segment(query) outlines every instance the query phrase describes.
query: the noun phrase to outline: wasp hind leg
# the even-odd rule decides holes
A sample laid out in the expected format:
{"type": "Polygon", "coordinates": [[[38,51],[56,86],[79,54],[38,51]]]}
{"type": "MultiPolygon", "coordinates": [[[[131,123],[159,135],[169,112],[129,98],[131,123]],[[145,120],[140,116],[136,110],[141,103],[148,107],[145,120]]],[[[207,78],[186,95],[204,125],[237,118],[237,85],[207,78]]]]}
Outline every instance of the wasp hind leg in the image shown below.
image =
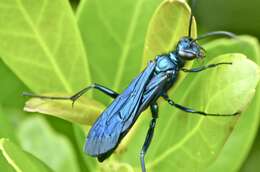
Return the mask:
{"type": "Polygon", "coordinates": [[[150,145],[151,141],[153,137],[155,125],[156,125],[156,121],[158,117],[158,104],[156,103],[150,106],[150,107],[152,114],[152,120],[151,120],[149,128],[146,136],[145,141],[142,147],[140,154],[140,158],[141,162],[142,172],[146,172],[145,163],[145,159],[144,161],[145,155],[150,145]]]}
{"type": "Polygon", "coordinates": [[[22,95],[24,96],[38,98],[46,99],[57,100],[70,100],[72,101],[72,105],[74,104],[76,100],[84,94],[91,89],[96,89],[111,97],[112,98],[116,98],[119,94],[116,92],[104,86],[95,83],[83,89],[71,96],[49,96],[37,95],[30,93],[24,92],[22,95]]]}

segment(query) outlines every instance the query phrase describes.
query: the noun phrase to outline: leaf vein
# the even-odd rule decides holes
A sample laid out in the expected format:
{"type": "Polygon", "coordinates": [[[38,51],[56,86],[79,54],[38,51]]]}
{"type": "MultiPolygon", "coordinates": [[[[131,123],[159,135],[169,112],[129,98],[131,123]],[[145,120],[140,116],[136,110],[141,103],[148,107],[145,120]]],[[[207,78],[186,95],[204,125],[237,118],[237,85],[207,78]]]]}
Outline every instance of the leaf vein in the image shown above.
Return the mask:
{"type": "Polygon", "coordinates": [[[38,31],[34,25],[32,21],[32,20],[28,14],[21,1],[22,0],[16,0],[20,9],[26,20],[32,29],[36,37],[39,42],[40,46],[42,47],[44,52],[45,52],[46,56],[50,62],[53,67],[54,70],[58,76],[64,87],[66,91],[71,92],[72,90],[70,86],[66,80],[64,75],[61,71],[55,60],[53,55],[50,51],[49,49],[44,42],[44,41],[40,35],[38,31]]]}
{"type": "Polygon", "coordinates": [[[150,163],[149,163],[147,167],[150,168],[154,167],[155,166],[165,159],[168,156],[174,152],[178,149],[181,148],[182,145],[186,143],[185,142],[189,140],[199,129],[201,124],[205,117],[200,117],[199,121],[197,123],[193,129],[181,140],[176,144],[174,144],[171,148],[167,149],[164,153],[159,156],[154,160],[150,163]]]}
{"type": "Polygon", "coordinates": [[[97,13],[100,20],[101,20],[101,24],[103,24],[104,28],[105,30],[106,28],[107,33],[110,34],[111,38],[114,39],[115,42],[121,47],[122,47],[123,43],[117,35],[113,30],[113,26],[112,28],[111,25],[106,18],[105,16],[104,18],[103,12],[100,8],[98,4],[97,4],[98,2],[99,1],[95,1],[97,5],[98,8],[97,9],[97,13]]]}
{"type": "Polygon", "coordinates": [[[43,0],[43,4],[40,10],[38,18],[36,21],[36,25],[37,27],[40,23],[42,18],[47,5],[47,0],[43,0]]]}
{"type": "Polygon", "coordinates": [[[121,55],[119,59],[118,71],[115,78],[116,78],[115,84],[114,85],[114,89],[117,90],[119,89],[119,86],[121,82],[123,75],[123,71],[125,67],[126,59],[127,61],[127,56],[130,50],[130,43],[134,35],[134,31],[138,22],[137,21],[138,19],[142,8],[141,8],[144,1],[143,0],[139,0],[137,3],[133,16],[130,23],[129,29],[127,33],[127,36],[123,45],[124,45],[124,47],[122,51],[121,55]]]}

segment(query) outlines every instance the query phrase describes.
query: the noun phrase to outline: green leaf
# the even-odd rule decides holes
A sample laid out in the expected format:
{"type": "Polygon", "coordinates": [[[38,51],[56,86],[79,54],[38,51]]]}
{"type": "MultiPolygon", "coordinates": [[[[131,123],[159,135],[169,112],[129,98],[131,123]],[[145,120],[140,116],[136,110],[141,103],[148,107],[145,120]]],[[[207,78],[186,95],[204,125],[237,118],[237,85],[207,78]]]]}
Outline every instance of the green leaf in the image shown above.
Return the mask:
{"type": "MultiPolygon", "coordinates": [[[[79,26],[86,49],[88,53],[88,58],[91,64],[91,74],[94,82],[102,84],[119,92],[123,90],[136,75],[140,72],[142,59],[142,55],[144,47],[144,43],[149,21],[157,6],[163,0],[135,0],[111,1],[95,0],[93,1],[83,0],[80,5],[77,14],[79,26]]],[[[108,102],[106,98],[97,93],[96,98],[102,102],[108,102]]]]}
{"type": "MultiPolygon", "coordinates": [[[[190,15],[190,10],[188,4],[181,0],[168,0],[161,3],[151,20],[146,38],[143,59],[143,63],[142,61],[143,66],[146,66],[147,62],[153,59],[158,55],[166,53],[174,50],[179,40],[183,37],[188,35],[190,15]]],[[[197,33],[196,24],[195,20],[193,20],[191,37],[196,37],[197,33]]],[[[186,74],[182,74],[179,76],[177,84],[175,84],[174,88],[175,90],[184,78],[186,74]]],[[[186,63],[186,67],[190,67],[192,65],[192,61],[186,63]]]]}
{"type": "Polygon", "coordinates": [[[30,0],[2,0],[0,3],[0,39],[2,40],[0,43],[0,55],[9,68],[32,90],[36,92],[52,91],[71,92],[79,89],[90,83],[90,77],[87,59],[74,16],[68,1],[58,0],[54,1],[48,0],[40,0],[36,1],[30,0]]]}
{"type": "Polygon", "coordinates": [[[56,172],[62,172],[66,171],[75,172],[79,172],[79,168],[76,159],[75,153],[71,144],[65,137],[55,132],[48,124],[43,118],[37,117],[31,117],[20,124],[18,131],[18,137],[21,144],[23,148],[37,157],[47,164],[51,168],[56,172]]]}
{"type": "Polygon", "coordinates": [[[100,171],[103,172],[135,172],[136,170],[131,166],[129,164],[116,161],[110,159],[105,163],[100,164],[100,171]]]}
{"type": "MultiPolygon", "coordinates": [[[[260,85],[258,85],[255,96],[250,105],[240,118],[231,135],[225,144],[224,148],[219,155],[217,159],[206,171],[210,172],[225,171],[234,172],[239,170],[240,167],[247,156],[250,149],[258,128],[260,120],[260,111],[259,107],[260,95],[259,93],[260,89],[260,85]]],[[[260,66],[260,54],[258,41],[254,37],[244,36],[239,38],[239,40],[226,40],[222,39],[210,42],[204,46],[207,50],[209,59],[217,55],[230,52],[238,52],[243,53],[248,56],[251,60],[255,61],[260,66]]]]}
{"type": "Polygon", "coordinates": [[[23,84],[6,65],[2,62],[1,57],[0,59],[0,74],[1,78],[0,97],[0,137],[4,137],[10,139],[12,142],[17,143],[17,140],[15,136],[14,130],[17,125],[19,125],[20,122],[25,115],[25,112],[21,111],[24,105],[24,99],[21,98],[21,93],[22,91],[27,89],[23,84]]]}
{"type": "Polygon", "coordinates": [[[97,171],[98,167],[101,164],[98,164],[96,158],[94,158],[88,155],[87,156],[85,152],[83,152],[83,150],[86,138],[85,133],[82,128],[82,127],[79,126],[74,124],[73,127],[73,131],[79,153],[79,155],[83,161],[87,169],[84,170],[88,171],[87,170],[91,172],[97,171]]]}
{"type": "Polygon", "coordinates": [[[2,171],[9,172],[15,172],[15,171],[8,163],[3,155],[4,154],[0,154],[0,166],[2,171]]]}
{"type": "MultiPolygon", "coordinates": [[[[166,107],[161,110],[161,114],[168,114],[159,122],[163,124],[158,127],[158,131],[161,134],[154,138],[159,140],[155,143],[151,152],[152,160],[149,167],[156,169],[167,169],[166,167],[172,166],[175,171],[189,171],[194,170],[200,171],[208,167],[216,158],[225,144],[226,140],[231,133],[233,127],[238,117],[200,117],[178,111],[166,107]],[[169,162],[175,162],[170,165],[169,162]],[[165,146],[161,146],[163,142],[165,146]]],[[[174,95],[178,98],[178,94],[182,94],[181,98],[186,101],[175,101],[183,105],[208,112],[215,113],[232,114],[232,113],[244,110],[252,98],[255,92],[255,87],[259,80],[259,69],[257,65],[240,54],[226,54],[218,57],[210,61],[209,64],[226,61],[233,62],[232,66],[222,66],[200,74],[193,83],[187,82],[182,85],[190,84],[190,87],[185,89],[185,93],[176,91],[174,95]]],[[[192,73],[188,76],[191,77],[192,73]]]]}
{"type": "Polygon", "coordinates": [[[42,162],[30,154],[22,150],[17,146],[7,139],[2,138],[1,140],[0,138],[0,147],[1,153],[0,158],[1,160],[5,159],[4,166],[1,166],[1,171],[6,169],[9,172],[9,171],[22,172],[36,172],[34,171],[41,172],[51,172],[51,170],[42,162]]]}
{"type": "MultiPolygon", "coordinates": [[[[41,93],[46,92],[75,92],[84,87],[90,83],[90,77],[87,59],[75,18],[67,1],[58,0],[54,2],[49,0],[33,1],[15,0],[13,1],[5,0],[0,2],[0,24],[2,23],[0,30],[0,39],[5,41],[0,42],[0,55],[9,68],[20,78],[22,82],[35,92],[41,93]]],[[[61,113],[60,117],[65,119],[76,120],[77,122],[86,123],[86,118],[93,120],[100,112],[93,113],[93,108],[99,109],[92,102],[92,106],[85,106],[86,110],[83,112],[91,112],[96,115],[91,117],[85,116],[87,115],[76,117],[69,113],[71,110],[67,112],[67,114],[61,113]]],[[[50,106],[49,104],[49,111],[54,111],[50,106]]],[[[57,107],[63,107],[61,104],[57,107]]],[[[60,111],[58,108],[55,112],[60,111]]],[[[68,106],[68,109],[72,106],[68,106]]]]}
{"type": "MultiPolygon", "coordinates": [[[[69,121],[74,122],[81,124],[86,124],[91,125],[96,119],[102,111],[104,108],[104,106],[95,100],[84,97],[81,98],[75,102],[74,106],[72,108],[72,102],[67,100],[63,101],[59,100],[50,100],[35,98],[33,98],[26,102],[24,109],[25,111],[30,112],[38,112],[44,114],[55,116],[69,121]]],[[[60,96],[63,94],[58,94],[52,93],[54,94],[47,94],[49,95],[56,96],[60,96]]]]}
{"type": "MultiPolygon", "coordinates": [[[[190,13],[190,9],[187,3],[185,3],[181,0],[167,0],[160,5],[154,14],[149,25],[148,32],[146,36],[145,46],[143,58],[143,64],[145,67],[149,60],[154,59],[158,55],[166,53],[170,51],[173,51],[177,44],[180,39],[185,36],[188,36],[189,25],[190,13]]],[[[196,37],[197,33],[195,20],[193,20],[192,27],[192,37],[196,37]]]]}
{"type": "MultiPolygon", "coordinates": [[[[169,106],[166,102],[160,105],[160,117],[157,124],[154,138],[146,158],[148,170],[161,171],[168,171],[170,167],[174,171],[200,171],[208,167],[217,157],[223,147],[237,120],[237,117],[206,117],[188,114],[169,106]]],[[[185,106],[213,113],[218,113],[231,114],[235,112],[244,110],[254,94],[255,88],[259,78],[259,68],[251,61],[247,59],[242,54],[226,54],[213,59],[208,63],[214,63],[226,61],[233,62],[233,65],[227,66],[223,66],[200,73],[200,77],[196,77],[192,83],[190,79],[195,74],[190,74],[176,90],[171,96],[176,102],[185,106]],[[182,86],[186,86],[184,91],[182,86]]],[[[145,133],[149,123],[148,122],[142,126],[135,137],[138,141],[134,140],[133,142],[140,147],[143,141],[145,133]],[[139,138],[142,138],[139,144],[139,138]]],[[[132,147],[130,147],[128,151],[132,151],[132,147]]],[[[138,163],[133,165],[139,165],[139,161],[138,163]]]]}
{"type": "Polygon", "coordinates": [[[6,138],[10,139],[14,142],[16,143],[17,141],[14,131],[13,131],[14,129],[11,124],[7,117],[7,116],[3,111],[0,105],[0,138],[6,138]]]}
{"type": "Polygon", "coordinates": [[[22,91],[29,89],[25,87],[23,83],[19,80],[9,68],[5,65],[0,56],[0,74],[1,78],[0,101],[0,105],[2,105],[4,109],[11,109],[15,108],[20,110],[21,108],[24,104],[24,100],[23,99],[19,99],[16,97],[20,97],[22,91]],[[17,100],[15,101],[14,102],[14,97],[17,100]]]}
{"type": "Polygon", "coordinates": [[[248,155],[247,159],[240,170],[240,172],[252,172],[256,170],[254,169],[260,169],[259,159],[260,155],[260,132],[258,132],[258,134],[251,149],[249,156],[248,155]]]}

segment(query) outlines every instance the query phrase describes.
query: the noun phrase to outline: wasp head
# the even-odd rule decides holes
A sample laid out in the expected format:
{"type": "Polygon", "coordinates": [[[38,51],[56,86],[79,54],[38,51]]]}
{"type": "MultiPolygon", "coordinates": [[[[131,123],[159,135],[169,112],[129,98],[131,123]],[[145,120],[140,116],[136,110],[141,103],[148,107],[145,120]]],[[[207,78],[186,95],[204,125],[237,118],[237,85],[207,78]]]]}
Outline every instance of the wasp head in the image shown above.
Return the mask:
{"type": "Polygon", "coordinates": [[[176,51],[178,55],[181,59],[185,61],[188,60],[192,60],[198,58],[198,59],[201,58],[205,57],[205,50],[195,41],[192,38],[188,37],[184,37],[178,42],[176,51]]]}

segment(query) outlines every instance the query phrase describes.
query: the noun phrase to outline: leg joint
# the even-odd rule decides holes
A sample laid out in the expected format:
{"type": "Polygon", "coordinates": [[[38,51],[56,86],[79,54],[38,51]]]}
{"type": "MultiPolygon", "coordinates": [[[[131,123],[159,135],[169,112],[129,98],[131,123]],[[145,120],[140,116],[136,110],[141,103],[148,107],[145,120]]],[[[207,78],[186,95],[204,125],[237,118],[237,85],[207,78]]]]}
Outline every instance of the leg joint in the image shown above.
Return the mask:
{"type": "Polygon", "coordinates": [[[144,150],[141,150],[140,155],[141,158],[144,158],[145,154],[144,150]]]}
{"type": "Polygon", "coordinates": [[[170,105],[175,105],[175,103],[170,99],[167,100],[170,105]]]}

